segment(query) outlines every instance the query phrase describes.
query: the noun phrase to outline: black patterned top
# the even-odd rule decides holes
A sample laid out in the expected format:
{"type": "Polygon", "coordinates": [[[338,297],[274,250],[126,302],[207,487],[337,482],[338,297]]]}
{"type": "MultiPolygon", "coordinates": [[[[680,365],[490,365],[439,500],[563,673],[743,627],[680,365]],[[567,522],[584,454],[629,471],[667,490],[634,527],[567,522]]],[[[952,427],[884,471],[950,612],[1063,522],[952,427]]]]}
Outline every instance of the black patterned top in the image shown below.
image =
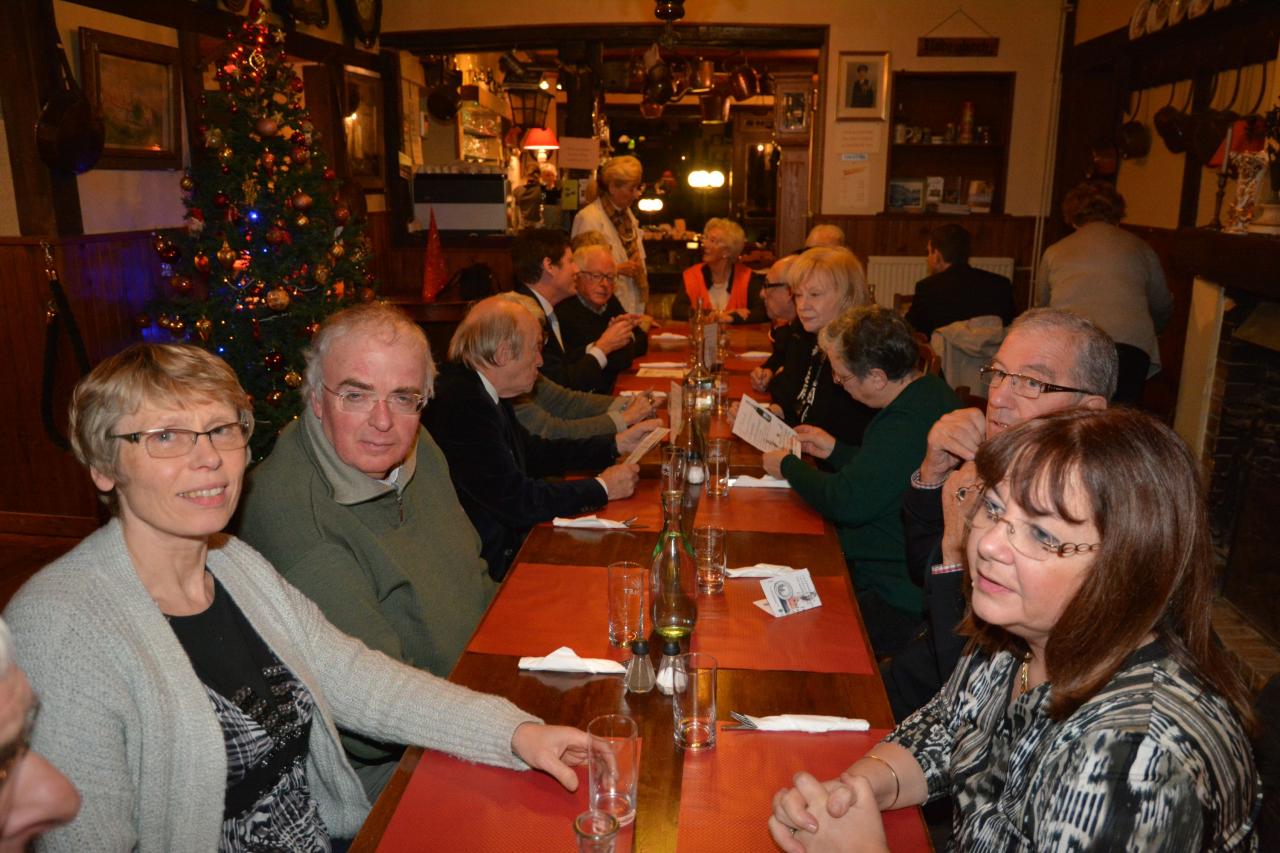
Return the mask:
{"type": "Polygon", "coordinates": [[[213,603],[203,613],[168,619],[207,692],[223,731],[227,757],[227,774],[220,851],[304,851],[308,853],[327,853],[331,848],[327,831],[309,787],[306,766],[310,728],[315,708],[311,695],[254,630],[225,589],[215,580],[213,603]]]}
{"type": "Polygon", "coordinates": [[[1226,701],[1207,690],[1201,680],[1154,642],[1133,653],[1113,679],[1066,720],[1058,723],[1048,715],[1051,685],[1043,684],[1010,702],[1020,661],[1006,651],[991,657],[979,652],[964,658],[942,691],[885,739],[911,751],[925,772],[931,800],[948,793],[955,799],[953,848],[968,851],[1074,851],[1079,850],[1250,851],[1258,845],[1252,828],[1261,803],[1261,786],[1245,734],[1226,701]]]}

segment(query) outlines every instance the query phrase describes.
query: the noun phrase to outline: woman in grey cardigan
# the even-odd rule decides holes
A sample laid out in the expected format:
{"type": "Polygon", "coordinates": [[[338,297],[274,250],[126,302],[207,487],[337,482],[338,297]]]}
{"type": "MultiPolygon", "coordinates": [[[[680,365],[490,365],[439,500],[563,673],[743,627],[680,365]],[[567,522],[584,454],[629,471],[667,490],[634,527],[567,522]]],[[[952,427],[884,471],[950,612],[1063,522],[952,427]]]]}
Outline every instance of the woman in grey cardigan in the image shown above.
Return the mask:
{"type": "Polygon", "coordinates": [[[43,699],[42,719],[34,745],[70,777],[84,798],[79,818],[42,839],[45,849],[175,851],[274,849],[325,851],[357,831],[371,806],[341,750],[336,727],[392,742],[418,744],[496,766],[544,769],[573,791],[589,740],[577,729],[547,726],[499,697],[479,694],[393,661],[336,629],[252,548],[221,532],[237,506],[252,426],[251,405],[229,365],[195,346],[138,344],[102,363],[75,388],[71,409],[73,448],[114,513],[112,521],[30,580],[6,610],[24,668],[43,699]]]}

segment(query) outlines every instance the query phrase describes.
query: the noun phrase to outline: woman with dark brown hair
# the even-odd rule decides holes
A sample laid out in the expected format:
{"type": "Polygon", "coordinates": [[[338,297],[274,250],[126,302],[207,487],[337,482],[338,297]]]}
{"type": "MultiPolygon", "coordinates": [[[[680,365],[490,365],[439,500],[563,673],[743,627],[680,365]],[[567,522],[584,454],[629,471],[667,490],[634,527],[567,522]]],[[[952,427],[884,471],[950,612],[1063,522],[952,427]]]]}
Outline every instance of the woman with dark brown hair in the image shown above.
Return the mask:
{"type": "Polygon", "coordinates": [[[1034,306],[1060,308],[1087,318],[1108,333],[1116,343],[1120,364],[1120,380],[1114,400],[1121,403],[1140,404],[1145,381],[1162,367],[1157,336],[1169,322],[1173,299],[1166,285],[1163,270],[1157,255],[1140,237],[1118,226],[1125,214],[1125,200],[1108,181],[1094,180],[1079,184],[1068,193],[1062,204],[1063,217],[1076,231],[1046,249],[1036,276],[1034,306]]]}
{"type": "Polygon", "coordinates": [[[1207,519],[1195,461],[1170,428],[1134,410],[1070,411],[1026,423],[983,445],[976,459],[978,482],[959,488],[955,498],[974,503],[967,546],[969,610],[960,630],[971,637],[968,653],[942,691],[839,777],[822,784],[804,772],[775,797],[770,829],[783,850],[886,850],[879,811],[921,803],[948,794],[955,800],[953,847],[966,850],[1253,850],[1261,790],[1245,732],[1253,723],[1247,690],[1213,634],[1210,617],[1213,570],[1207,519]]]}

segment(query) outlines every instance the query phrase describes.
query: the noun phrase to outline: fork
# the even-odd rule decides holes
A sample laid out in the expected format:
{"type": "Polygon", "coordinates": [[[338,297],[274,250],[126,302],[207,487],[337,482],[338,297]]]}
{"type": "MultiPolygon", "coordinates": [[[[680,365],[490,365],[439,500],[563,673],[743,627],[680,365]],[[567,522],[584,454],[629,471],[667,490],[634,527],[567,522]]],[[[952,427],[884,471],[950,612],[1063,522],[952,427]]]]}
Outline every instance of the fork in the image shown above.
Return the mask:
{"type": "Polygon", "coordinates": [[[730,715],[735,721],[739,723],[742,728],[754,730],[758,728],[754,721],[753,721],[747,716],[734,711],[730,711],[730,715]]]}

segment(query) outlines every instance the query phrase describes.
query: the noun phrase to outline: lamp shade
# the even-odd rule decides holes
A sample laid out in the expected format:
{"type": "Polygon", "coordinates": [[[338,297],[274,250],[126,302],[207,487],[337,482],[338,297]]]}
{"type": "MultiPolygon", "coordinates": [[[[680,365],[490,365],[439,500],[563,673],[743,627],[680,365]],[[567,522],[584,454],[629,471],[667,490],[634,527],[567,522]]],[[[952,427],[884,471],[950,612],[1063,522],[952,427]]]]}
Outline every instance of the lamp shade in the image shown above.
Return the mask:
{"type": "Polygon", "coordinates": [[[535,127],[529,129],[526,133],[521,146],[525,150],[550,150],[559,149],[558,140],[552,130],[542,127],[535,127]]]}
{"type": "Polygon", "coordinates": [[[520,83],[518,84],[508,84],[505,89],[511,106],[513,124],[523,128],[545,128],[547,115],[552,98],[549,93],[540,89],[536,83],[520,83]]]}

